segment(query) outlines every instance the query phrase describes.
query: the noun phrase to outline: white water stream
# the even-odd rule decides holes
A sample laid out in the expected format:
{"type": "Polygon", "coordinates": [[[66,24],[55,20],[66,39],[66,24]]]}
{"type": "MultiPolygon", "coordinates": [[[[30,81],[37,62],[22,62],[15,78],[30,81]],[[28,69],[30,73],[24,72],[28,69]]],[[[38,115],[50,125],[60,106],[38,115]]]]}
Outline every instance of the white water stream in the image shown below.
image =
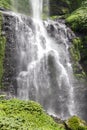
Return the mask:
{"type": "MultiPolygon", "coordinates": [[[[43,22],[41,18],[42,17],[43,9],[43,4],[44,4],[43,0],[30,0],[30,2],[32,9],[32,18],[30,22],[30,24],[27,18],[25,16],[19,15],[17,13],[16,18],[17,16],[16,31],[17,49],[17,53],[19,61],[18,70],[19,73],[17,79],[18,86],[17,90],[17,94],[18,98],[26,100],[31,99],[29,100],[34,100],[40,103],[41,103],[48,113],[56,115],[64,119],[68,117],[69,116],[76,114],[75,111],[74,91],[73,80],[74,80],[73,75],[72,67],[70,61],[69,53],[69,49],[70,43],[67,34],[68,31],[65,24],[58,22],[54,22],[50,20],[43,22]]],[[[49,1],[45,1],[45,5],[47,3],[48,5],[49,1]]]]}

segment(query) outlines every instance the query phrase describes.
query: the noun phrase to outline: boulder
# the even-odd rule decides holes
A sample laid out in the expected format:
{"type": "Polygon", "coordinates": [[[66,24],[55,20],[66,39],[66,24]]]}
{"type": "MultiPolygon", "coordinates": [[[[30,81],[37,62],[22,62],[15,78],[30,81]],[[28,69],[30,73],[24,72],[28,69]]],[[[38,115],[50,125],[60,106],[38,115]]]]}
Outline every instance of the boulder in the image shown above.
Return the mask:
{"type": "Polygon", "coordinates": [[[87,130],[87,123],[83,120],[76,116],[74,116],[70,118],[66,121],[65,120],[65,125],[67,130],[87,130]]]}

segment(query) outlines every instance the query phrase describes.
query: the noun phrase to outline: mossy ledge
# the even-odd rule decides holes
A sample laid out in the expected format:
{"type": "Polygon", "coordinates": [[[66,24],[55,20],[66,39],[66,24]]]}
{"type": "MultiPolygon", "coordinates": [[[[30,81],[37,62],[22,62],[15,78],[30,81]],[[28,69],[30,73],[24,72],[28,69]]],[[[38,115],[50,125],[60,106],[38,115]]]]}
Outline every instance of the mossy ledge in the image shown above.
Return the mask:
{"type": "Polygon", "coordinates": [[[87,130],[87,126],[86,122],[82,120],[78,117],[76,116],[74,116],[70,118],[66,121],[65,122],[67,129],[68,130],[87,130]]]}
{"type": "Polygon", "coordinates": [[[53,118],[48,115],[44,110],[41,105],[33,101],[24,101],[17,99],[16,98],[7,100],[5,96],[3,95],[1,95],[0,98],[0,130],[87,130],[87,126],[86,122],[80,119],[79,117],[75,116],[72,117],[65,121],[61,121],[63,122],[56,120],[54,122],[53,118]]]}
{"type": "Polygon", "coordinates": [[[54,120],[47,114],[45,112],[42,107],[42,106],[37,103],[33,101],[22,101],[17,99],[13,99],[7,100],[3,99],[3,96],[1,96],[0,105],[0,130],[65,130],[63,125],[60,125],[54,122],[54,120]]]}

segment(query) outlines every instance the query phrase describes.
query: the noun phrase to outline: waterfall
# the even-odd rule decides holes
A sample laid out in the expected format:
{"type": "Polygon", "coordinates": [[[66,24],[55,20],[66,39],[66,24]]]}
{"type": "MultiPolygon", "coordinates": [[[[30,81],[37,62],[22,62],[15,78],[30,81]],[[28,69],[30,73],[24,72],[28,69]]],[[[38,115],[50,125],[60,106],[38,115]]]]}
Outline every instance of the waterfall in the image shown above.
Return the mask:
{"type": "Polygon", "coordinates": [[[33,18],[34,18],[36,19],[34,20],[39,19],[40,21],[41,17],[43,10],[43,0],[35,0],[37,1],[33,0],[30,0],[31,6],[32,6],[33,14],[33,18]]]}
{"type": "Polygon", "coordinates": [[[49,0],[44,1],[42,0],[30,0],[29,2],[31,6],[32,14],[32,18],[31,18],[27,16],[16,13],[13,13],[14,16],[16,20],[15,31],[16,56],[17,62],[17,78],[16,76],[17,82],[17,97],[24,100],[33,100],[39,102],[45,109],[49,114],[56,115],[64,119],[75,114],[76,114],[75,106],[74,91],[74,78],[73,73],[70,56],[69,52],[69,48],[71,45],[68,35],[69,30],[63,22],[59,20],[55,21],[50,20],[44,21],[42,20],[42,16],[44,9],[43,10],[44,5],[48,7],[49,0]]]}

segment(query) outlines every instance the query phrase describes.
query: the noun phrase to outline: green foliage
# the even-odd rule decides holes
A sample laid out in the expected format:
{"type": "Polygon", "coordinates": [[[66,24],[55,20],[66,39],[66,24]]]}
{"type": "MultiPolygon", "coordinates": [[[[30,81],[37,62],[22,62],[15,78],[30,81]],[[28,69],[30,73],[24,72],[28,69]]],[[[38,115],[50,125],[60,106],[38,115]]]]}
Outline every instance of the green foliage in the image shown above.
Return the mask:
{"type": "Polygon", "coordinates": [[[81,36],[80,40],[81,38],[81,44],[79,46],[79,50],[81,57],[80,62],[83,67],[83,68],[87,75],[87,36],[85,35],[83,36],[81,36]]]}
{"type": "Polygon", "coordinates": [[[7,9],[10,9],[11,7],[11,0],[0,0],[0,7],[7,9]]]}
{"type": "Polygon", "coordinates": [[[72,58],[74,62],[73,66],[74,72],[77,78],[86,78],[87,70],[87,66],[86,68],[87,64],[87,36],[83,35],[85,36],[75,37],[77,38],[73,39],[72,44],[73,42],[71,49],[70,50],[72,58]],[[82,68],[80,72],[79,70],[78,63],[79,61],[81,65],[82,65],[83,69],[82,68]],[[79,72],[81,73],[78,73],[79,72]]]}
{"type": "Polygon", "coordinates": [[[0,130],[64,130],[64,128],[60,125],[56,124],[51,117],[47,115],[39,104],[34,102],[35,101],[22,101],[17,99],[5,100],[1,99],[3,100],[0,100],[0,130]]]}
{"type": "Polygon", "coordinates": [[[75,31],[84,32],[82,33],[87,33],[87,6],[85,4],[86,1],[87,3],[87,0],[84,1],[83,3],[82,1],[82,5],[76,10],[72,13],[70,15],[66,20],[67,23],[70,24],[71,28],[75,31]]]}
{"type": "Polygon", "coordinates": [[[5,99],[6,95],[0,95],[0,100],[1,100],[5,99]]]}
{"type": "Polygon", "coordinates": [[[79,47],[80,52],[82,56],[81,58],[85,60],[87,57],[87,35],[86,37],[85,35],[81,37],[81,43],[79,47]]]}
{"type": "Polygon", "coordinates": [[[11,0],[11,5],[12,3],[11,9],[16,12],[18,12],[24,14],[29,14],[31,11],[31,6],[29,4],[29,0],[11,0]]]}
{"type": "MultiPolygon", "coordinates": [[[[66,22],[70,25],[73,30],[79,34],[80,34],[79,39],[80,39],[79,42],[76,38],[73,42],[73,43],[75,47],[72,48],[71,51],[73,57],[75,58],[72,58],[76,60],[77,59],[81,64],[84,70],[83,75],[85,75],[84,72],[87,74],[87,66],[86,68],[87,64],[87,0],[82,0],[84,1],[80,1],[80,7],[74,11],[74,12],[69,15],[70,16],[66,18],[66,22]],[[78,50],[77,48],[76,44],[75,46],[76,42],[77,40],[78,50]],[[80,54],[80,56],[78,59],[78,54],[80,54]]],[[[78,63],[74,64],[74,68],[76,72],[77,69],[77,64],[78,63]]],[[[80,77],[82,76],[78,74],[79,78],[80,77]]]]}
{"type": "Polygon", "coordinates": [[[82,43],[81,38],[77,37],[73,39],[72,42],[73,43],[70,49],[71,56],[73,61],[73,67],[74,75],[75,75],[77,79],[82,79],[86,78],[86,74],[85,73],[81,67],[78,63],[79,63],[81,59],[80,48],[82,47],[82,43]]]}
{"type": "Polygon", "coordinates": [[[49,5],[50,3],[50,14],[51,16],[56,15],[63,15],[67,13],[69,13],[70,1],[68,0],[59,0],[61,1],[55,0],[50,0],[49,5]]]}
{"type": "Polygon", "coordinates": [[[73,11],[79,7],[80,7],[81,4],[83,0],[50,0],[50,14],[51,16],[56,15],[63,15],[71,13],[73,11]]]}
{"type": "Polygon", "coordinates": [[[71,48],[71,52],[73,59],[73,61],[74,59],[77,63],[80,59],[79,47],[81,43],[81,41],[79,37],[75,37],[77,38],[74,38],[72,42],[73,44],[71,48]]]}
{"type": "MultiPolygon", "coordinates": [[[[11,9],[16,12],[17,12],[28,15],[32,15],[33,11],[32,13],[32,10],[29,0],[11,0],[12,6],[12,8],[11,9]],[[26,7],[26,8],[25,9],[25,7],[26,7]]],[[[43,19],[47,19],[47,15],[49,14],[48,6],[46,5],[46,1],[43,1],[43,12],[42,17],[43,19]]]]}
{"type": "Polygon", "coordinates": [[[85,121],[81,120],[79,117],[75,116],[72,117],[67,121],[66,122],[67,125],[70,130],[87,130],[87,126],[85,121]]]}

